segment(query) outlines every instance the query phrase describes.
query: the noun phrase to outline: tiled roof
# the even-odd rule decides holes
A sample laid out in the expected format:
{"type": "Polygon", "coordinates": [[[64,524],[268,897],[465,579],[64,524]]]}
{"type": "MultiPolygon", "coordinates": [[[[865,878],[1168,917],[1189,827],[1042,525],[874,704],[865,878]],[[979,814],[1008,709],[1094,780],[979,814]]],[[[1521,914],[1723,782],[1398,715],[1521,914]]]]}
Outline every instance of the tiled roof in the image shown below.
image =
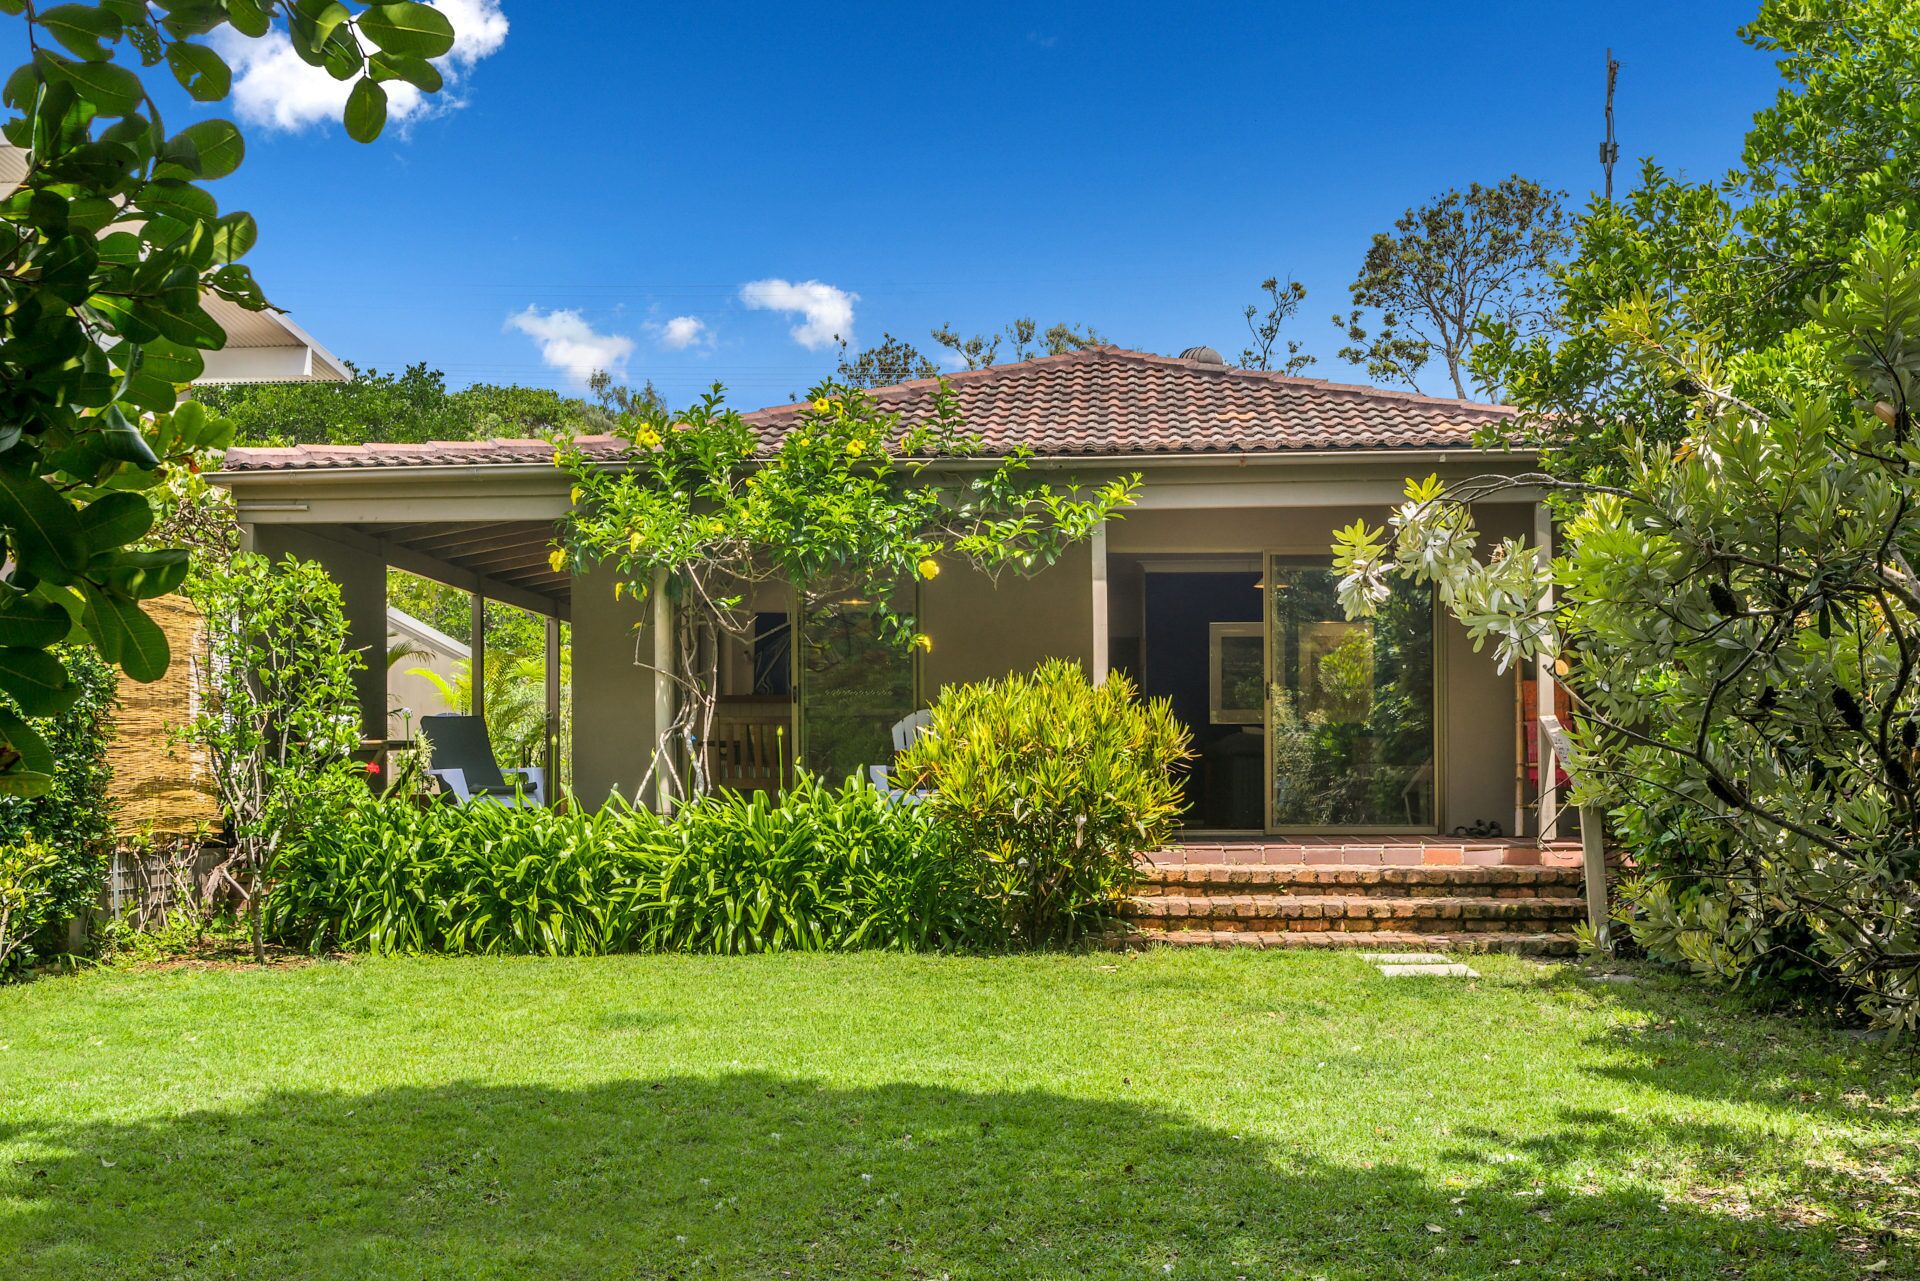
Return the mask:
{"type": "MultiPolygon", "coordinates": [[[[1479,426],[1512,416],[1509,408],[1249,370],[1105,346],[947,376],[966,429],[981,435],[990,455],[1024,445],[1042,456],[1081,457],[1229,455],[1317,451],[1458,448],[1470,446],[1479,426]]],[[[499,440],[408,445],[304,446],[287,449],[238,448],[227,453],[225,470],[237,471],[540,462],[550,457],[552,447],[541,441],[499,440]]],[[[878,389],[875,398],[911,419],[929,408],[938,382],[929,378],[878,389]]],[[[744,417],[770,442],[798,421],[802,405],[759,410],[744,417]]],[[[596,436],[579,442],[591,452],[617,456],[618,441],[596,436]]]]}

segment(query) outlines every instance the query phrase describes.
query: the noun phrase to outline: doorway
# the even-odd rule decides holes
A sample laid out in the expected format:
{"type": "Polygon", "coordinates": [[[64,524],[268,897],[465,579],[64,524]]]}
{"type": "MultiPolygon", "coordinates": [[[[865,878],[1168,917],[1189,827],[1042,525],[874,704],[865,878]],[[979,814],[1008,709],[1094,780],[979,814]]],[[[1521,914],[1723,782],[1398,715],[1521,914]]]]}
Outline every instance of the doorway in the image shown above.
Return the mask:
{"type": "Polygon", "coordinates": [[[1141,634],[1137,661],[1143,695],[1168,699],[1176,716],[1192,731],[1194,757],[1182,771],[1181,783],[1187,804],[1186,827],[1203,831],[1263,831],[1265,821],[1266,778],[1263,613],[1259,557],[1227,556],[1141,562],[1141,634]]]}

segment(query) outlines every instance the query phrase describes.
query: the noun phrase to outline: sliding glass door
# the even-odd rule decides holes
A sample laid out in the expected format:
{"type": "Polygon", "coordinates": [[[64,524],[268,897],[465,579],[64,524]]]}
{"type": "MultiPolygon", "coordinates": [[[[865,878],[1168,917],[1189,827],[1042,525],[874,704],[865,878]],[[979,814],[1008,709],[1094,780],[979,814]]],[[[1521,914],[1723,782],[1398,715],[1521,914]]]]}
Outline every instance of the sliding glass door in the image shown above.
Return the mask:
{"type": "Polygon", "coordinates": [[[1335,574],[1325,561],[1269,555],[1262,584],[1267,600],[1267,721],[1270,830],[1294,832],[1343,829],[1429,831],[1436,825],[1435,743],[1434,612],[1431,588],[1395,580],[1392,595],[1373,619],[1348,621],[1338,602],[1335,574]]]}

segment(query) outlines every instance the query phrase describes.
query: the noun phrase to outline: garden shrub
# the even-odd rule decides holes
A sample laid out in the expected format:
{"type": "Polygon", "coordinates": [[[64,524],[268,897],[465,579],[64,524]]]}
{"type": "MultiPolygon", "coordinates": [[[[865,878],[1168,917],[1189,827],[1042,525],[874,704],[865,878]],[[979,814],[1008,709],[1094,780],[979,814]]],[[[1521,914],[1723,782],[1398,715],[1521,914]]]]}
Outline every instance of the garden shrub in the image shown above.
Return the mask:
{"type": "Polygon", "coordinates": [[[486,805],[422,807],[407,799],[360,799],[328,823],[314,825],[276,858],[264,917],[274,938],[313,950],[584,955],[634,950],[733,953],[861,948],[944,949],[974,942],[991,915],[979,911],[969,893],[974,878],[942,855],[923,817],[856,780],[835,791],[804,775],[777,805],[764,796],[714,795],[689,803],[669,818],[615,804],[595,813],[486,805]]]}
{"type": "Polygon", "coordinates": [[[607,816],[534,807],[419,805],[409,798],[363,796],[288,843],[272,862],[263,920],[269,936],[316,951],[331,947],[380,953],[440,952],[581,955],[620,950],[632,935],[610,912],[617,881],[627,871],[607,816]]]}
{"type": "Polygon", "coordinates": [[[58,921],[54,908],[58,899],[57,878],[62,859],[55,850],[31,835],[0,843],[0,982],[21,973],[34,957],[30,946],[35,936],[58,921]]]}
{"type": "Polygon", "coordinates": [[[0,849],[38,848],[51,863],[35,876],[40,904],[34,937],[25,937],[12,959],[16,972],[48,948],[64,942],[50,937],[62,922],[87,913],[98,900],[105,882],[114,836],[107,756],[117,684],[117,673],[89,646],[62,646],[55,651],[80,694],[72,706],[60,714],[31,721],[46,741],[56,762],[49,790],[37,796],[0,795],[0,849]]]}
{"type": "Polygon", "coordinates": [[[897,760],[896,773],[905,786],[930,792],[921,808],[947,842],[976,856],[982,897],[997,910],[1007,942],[1028,947],[1072,942],[1105,920],[1137,876],[1136,859],[1172,839],[1184,801],[1171,769],[1189,756],[1190,735],[1165,700],[1141,701],[1131,680],[1118,673],[1096,688],[1075,663],[1050,659],[1028,675],[944,688],[933,707],[930,728],[897,760]]]}
{"type": "Polygon", "coordinates": [[[647,949],[713,953],[870,948],[933,950],[990,942],[993,919],[974,896],[975,878],[965,857],[954,857],[918,807],[900,806],[858,778],[832,790],[804,773],[777,805],[765,795],[710,794],[664,818],[638,811],[621,829],[638,866],[622,903],[640,930],[639,945],[647,949]]]}

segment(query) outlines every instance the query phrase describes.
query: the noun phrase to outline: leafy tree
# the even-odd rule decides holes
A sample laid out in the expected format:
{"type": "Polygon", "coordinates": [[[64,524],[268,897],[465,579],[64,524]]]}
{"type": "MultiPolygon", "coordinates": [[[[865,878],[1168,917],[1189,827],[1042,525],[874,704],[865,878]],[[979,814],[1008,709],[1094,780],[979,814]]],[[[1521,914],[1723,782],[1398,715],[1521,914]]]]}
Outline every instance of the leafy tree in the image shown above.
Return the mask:
{"type": "MultiPolygon", "coordinates": [[[[47,856],[37,866],[36,914],[48,928],[89,912],[103,888],[115,833],[108,788],[111,777],[106,754],[112,734],[117,674],[90,646],[63,646],[55,650],[81,694],[64,712],[34,724],[51,748],[55,764],[52,783],[45,792],[32,796],[0,796],[0,850],[25,850],[37,844],[47,856]]],[[[15,965],[32,963],[35,943],[31,932],[16,941],[15,965]]],[[[0,974],[7,968],[0,958],[0,974]]]]}
{"type": "Polygon", "coordinates": [[[1027,361],[1043,355],[1059,355],[1103,344],[1108,340],[1090,326],[1077,327],[1064,323],[1056,323],[1043,332],[1037,331],[1037,324],[1030,316],[1015,320],[997,333],[962,337],[948,324],[931,331],[933,340],[963,361],[969,370],[989,367],[996,364],[1027,361]],[[1011,362],[1001,362],[998,357],[1003,340],[1012,346],[1011,362]]]}
{"type": "Polygon", "coordinates": [[[664,407],[664,401],[650,380],[637,390],[616,381],[608,371],[598,369],[589,377],[588,386],[597,406],[605,413],[622,414],[634,412],[642,406],[664,407]]]}
{"type": "Polygon", "coordinates": [[[354,377],[344,382],[322,382],[213,385],[194,388],[193,398],[234,422],[237,441],[264,445],[395,443],[535,436],[551,430],[577,430],[584,424],[588,407],[585,401],[544,388],[477,384],[449,393],[443,372],[415,362],[396,375],[350,365],[354,377]]]}
{"type": "MultiPolygon", "coordinates": [[[[1273,354],[1284,326],[1296,313],[1308,294],[1305,286],[1290,278],[1283,286],[1277,277],[1268,277],[1259,287],[1268,300],[1264,314],[1257,304],[1249,303],[1242,313],[1250,333],[1250,344],[1240,355],[1240,367],[1262,371],[1274,369],[1273,354]]],[[[1289,375],[1297,375],[1317,361],[1313,355],[1303,353],[1299,341],[1287,340],[1286,355],[1279,369],[1289,375]]]]}
{"type": "MultiPolygon", "coordinates": [[[[429,60],[450,50],[454,34],[443,14],[417,2],[358,6],[297,0],[106,0],[94,5],[0,0],[0,13],[17,19],[31,57],[0,88],[5,142],[24,153],[25,178],[0,200],[0,557],[0,686],[28,716],[57,715],[76,704],[81,692],[49,647],[70,638],[89,644],[135,679],[155,680],[169,662],[165,637],[139,604],[178,586],[187,568],[182,549],[128,550],[151,529],[153,515],[141,491],[203,450],[225,444],[198,405],[174,411],[179,391],[203,371],[203,351],[222,348],[227,337],[201,305],[208,293],[257,311],[268,303],[241,259],[257,239],[257,224],[245,212],[223,212],[204,184],[232,173],[244,157],[241,133],[230,121],[207,118],[170,134],[141,74],[162,65],[194,101],[219,102],[231,89],[231,73],[211,37],[262,38],[283,21],[295,54],[354,84],[343,113],[350,136],[371,141],[384,125],[387,80],[402,79],[434,92],[442,79],[429,60]]],[[[41,793],[51,786],[54,760],[44,739],[10,711],[0,718],[0,792],[41,793]]]]}
{"type": "Polygon", "coordinates": [[[1689,429],[1679,444],[1632,439],[1617,484],[1534,477],[1448,486],[1414,481],[1388,532],[1355,524],[1337,536],[1343,600],[1352,614],[1369,614],[1385,598],[1390,574],[1432,583],[1477,641],[1494,638],[1502,664],[1542,653],[1560,663],[1579,702],[1575,774],[1581,799],[1607,803],[1650,879],[1633,896],[1642,910],[1635,933],[1657,953],[1721,976],[1741,975],[1789,950],[1853,992],[1870,1016],[1908,1032],[1920,1027],[1920,644],[1920,438],[1920,351],[1907,336],[1920,331],[1920,236],[1901,219],[1871,223],[1836,285],[1810,304],[1808,322],[1763,348],[1734,352],[1677,322],[1672,303],[1642,296],[1606,314],[1610,337],[1691,389],[1689,429]],[[1566,503],[1562,553],[1549,564],[1516,539],[1478,560],[1471,505],[1518,483],[1549,485],[1566,503]]]}
{"type": "MultiPolygon", "coordinates": [[[[648,406],[615,424],[626,445],[619,469],[563,440],[555,461],[573,477],[575,507],[553,557],[555,568],[608,564],[616,573],[615,596],[648,599],[661,581],[675,606],[673,682],[680,696],[649,771],[665,770],[668,792],[678,792],[674,750],[687,740],[707,741],[717,700],[720,639],[748,642],[753,628],[752,589],[758,582],[785,585],[805,616],[833,608],[865,608],[885,641],[903,649],[930,649],[933,641],[895,601],[895,588],[939,573],[941,556],[954,556],[990,573],[1038,571],[1135,498],[1138,476],[1117,478],[1090,490],[1055,488],[1032,479],[1024,450],[962,475],[931,471],[931,460],[978,457],[982,443],[963,429],[952,395],[942,386],[927,417],[913,421],[883,409],[866,391],[826,382],[815,389],[790,430],[765,445],[738,413],[725,407],[719,387],[679,415],[648,406]]],[[[696,769],[691,791],[705,788],[696,769]]]]}
{"type": "Polygon", "coordinates": [[[1436,357],[1443,362],[1455,396],[1468,396],[1464,373],[1483,322],[1498,322],[1519,333],[1535,333],[1547,320],[1550,267],[1570,244],[1561,194],[1515,175],[1490,188],[1474,183],[1464,192],[1454,189],[1398,218],[1392,232],[1376,233],[1351,288],[1352,312],[1333,318],[1352,344],[1339,350],[1342,358],[1364,366],[1374,378],[1405,383],[1419,391],[1419,373],[1436,357]]]}
{"type": "Polygon", "coordinates": [[[205,653],[197,657],[197,673],[209,702],[185,732],[206,750],[228,829],[228,854],[210,878],[210,889],[224,882],[247,899],[256,959],[264,959],[260,928],[262,881],[290,837],[337,809],[364,785],[362,769],[351,757],[359,744],[360,720],[352,674],[361,661],[350,643],[339,589],[318,565],[289,557],[279,564],[246,552],[223,566],[202,568],[190,586],[190,595],[207,619],[205,653]]]}
{"type": "Polygon", "coordinates": [[[842,339],[836,377],[845,386],[869,389],[938,376],[938,367],[911,344],[884,332],[882,343],[850,356],[848,344],[842,339]]]}
{"type": "Polygon", "coordinates": [[[1579,249],[1560,272],[1551,333],[1528,334],[1496,323],[1474,353],[1475,372],[1524,410],[1514,441],[1547,445],[1546,466],[1559,476],[1617,478],[1620,446],[1632,437],[1678,442],[1689,431],[1692,400],[1663,361],[1613,342],[1606,317],[1641,295],[1671,299],[1674,325],[1719,335],[1730,349],[1762,348],[1804,323],[1808,303],[1837,282],[1863,231],[1877,217],[1903,215],[1920,222],[1920,191],[1911,178],[1920,159],[1920,117],[1911,110],[1920,58],[1920,33],[1907,0],[1768,0],[1740,34],[1749,44],[1773,56],[1785,82],[1773,103],[1756,114],[1738,166],[1716,181],[1687,182],[1647,160],[1638,186],[1617,203],[1597,202],[1582,222],[1579,249]]]}

